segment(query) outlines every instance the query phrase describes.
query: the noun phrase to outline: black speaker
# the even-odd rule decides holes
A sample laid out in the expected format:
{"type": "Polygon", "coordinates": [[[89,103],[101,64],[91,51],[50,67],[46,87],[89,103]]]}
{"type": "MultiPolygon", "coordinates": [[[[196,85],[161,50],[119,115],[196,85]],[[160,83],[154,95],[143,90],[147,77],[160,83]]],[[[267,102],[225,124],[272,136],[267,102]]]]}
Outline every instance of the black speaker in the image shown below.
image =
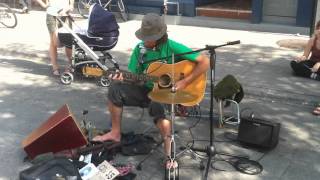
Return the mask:
{"type": "Polygon", "coordinates": [[[262,149],[270,150],[274,148],[278,143],[281,124],[261,119],[251,118],[241,118],[241,119],[238,131],[238,141],[243,144],[247,146],[251,146],[262,149]]]}

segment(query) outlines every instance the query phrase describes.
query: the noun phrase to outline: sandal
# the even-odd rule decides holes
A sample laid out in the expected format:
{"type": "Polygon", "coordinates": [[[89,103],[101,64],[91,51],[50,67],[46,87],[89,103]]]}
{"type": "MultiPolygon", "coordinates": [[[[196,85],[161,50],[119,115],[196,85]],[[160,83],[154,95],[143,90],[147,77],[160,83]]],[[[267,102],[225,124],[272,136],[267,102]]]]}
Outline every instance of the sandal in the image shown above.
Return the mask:
{"type": "Polygon", "coordinates": [[[175,160],[167,159],[165,165],[165,180],[179,179],[179,166],[177,161],[175,160]]]}
{"type": "Polygon", "coordinates": [[[53,69],[52,71],[52,75],[55,76],[60,76],[60,74],[59,69],[53,69]]]}
{"type": "Polygon", "coordinates": [[[312,114],[316,115],[316,116],[320,115],[320,106],[316,107],[312,112],[312,114]]]}
{"type": "Polygon", "coordinates": [[[173,160],[167,159],[165,166],[166,169],[174,169],[178,168],[178,162],[175,160],[173,160]]]}

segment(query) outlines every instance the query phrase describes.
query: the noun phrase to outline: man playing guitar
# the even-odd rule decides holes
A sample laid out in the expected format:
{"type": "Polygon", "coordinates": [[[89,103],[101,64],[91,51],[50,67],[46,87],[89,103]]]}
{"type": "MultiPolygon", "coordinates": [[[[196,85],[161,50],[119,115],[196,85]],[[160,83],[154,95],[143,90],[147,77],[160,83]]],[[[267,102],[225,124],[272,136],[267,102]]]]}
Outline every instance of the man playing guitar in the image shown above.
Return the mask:
{"type": "MultiPolygon", "coordinates": [[[[123,109],[123,106],[127,106],[148,107],[150,116],[154,118],[154,122],[159,129],[164,142],[164,150],[166,155],[170,156],[171,121],[166,118],[163,104],[151,100],[148,95],[152,90],[155,94],[159,88],[169,88],[176,92],[181,91],[185,89],[189,89],[190,93],[194,95],[200,94],[198,100],[192,103],[198,103],[198,101],[202,99],[204,89],[202,84],[201,92],[195,92],[199,90],[192,88],[199,86],[198,83],[194,83],[200,76],[204,77],[209,67],[209,60],[207,56],[197,53],[192,54],[186,54],[174,58],[174,62],[178,62],[179,66],[179,68],[182,72],[176,82],[169,82],[161,87],[163,83],[156,84],[149,81],[145,83],[127,83],[123,73],[121,72],[108,76],[114,80],[111,85],[108,92],[108,109],[111,115],[112,125],[111,131],[103,135],[94,137],[92,141],[111,141],[120,142],[121,138],[121,121],[123,109]],[[191,72],[183,72],[185,68],[184,64],[179,64],[184,58],[189,63],[193,64],[191,72]]],[[[169,75],[167,77],[171,78],[170,71],[172,70],[165,66],[172,63],[172,54],[179,54],[192,51],[191,49],[168,38],[167,27],[164,21],[164,18],[156,14],[150,13],[144,16],[142,20],[141,26],[142,27],[135,32],[136,37],[142,41],[136,45],[130,58],[128,66],[129,71],[134,74],[141,74],[145,75],[154,74],[158,74],[155,72],[163,71],[163,69],[167,69],[169,75]],[[162,58],[161,63],[152,60],[162,58]]],[[[167,168],[171,168],[172,164],[166,163],[167,168]]],[[[204,79],[201,83],[205,85],[206,80],[204,79]]]]}

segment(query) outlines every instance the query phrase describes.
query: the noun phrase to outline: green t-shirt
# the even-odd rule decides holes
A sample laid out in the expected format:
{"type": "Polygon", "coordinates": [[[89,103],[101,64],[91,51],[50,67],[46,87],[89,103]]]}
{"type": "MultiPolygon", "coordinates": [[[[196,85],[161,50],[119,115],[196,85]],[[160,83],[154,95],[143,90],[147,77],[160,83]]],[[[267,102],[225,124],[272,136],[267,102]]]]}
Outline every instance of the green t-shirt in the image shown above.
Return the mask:
{"type": "MultiPolygon", "coordinates": [[[[144,43],[142,42],[138,43],[135,47],[131,55],[128,66],[128,70],[133,73],[138,74],[143,74],[149,65],[151,63],[156,61],[153,60],[161,58],[168,57],[170,58],[168,58],[159,60],[157,61],[164,62],[165,62],[169,64],[172,64],[172,59],[171,57],[172,53],[175,54],[179,54],[188,52],[192,51],[192,50],[184,45],[169,39],[167,39],[169,40],[165,43],[160,44],[155,50],[147,49],[147,51],[144,56],[143,60],[144,60],[143,64],[139,63],[140,48],[139,47],[144,43]]],[[[186,60],[195,61],[199,54],[200,53],[193,53],[191,54],[187,54],[179,56],[174,58],[175,62],[178,62],[182,60],[186,60]]],[[[152,82],[148,82],[146,87],[152,88],[153,86],[152,82]]]]}

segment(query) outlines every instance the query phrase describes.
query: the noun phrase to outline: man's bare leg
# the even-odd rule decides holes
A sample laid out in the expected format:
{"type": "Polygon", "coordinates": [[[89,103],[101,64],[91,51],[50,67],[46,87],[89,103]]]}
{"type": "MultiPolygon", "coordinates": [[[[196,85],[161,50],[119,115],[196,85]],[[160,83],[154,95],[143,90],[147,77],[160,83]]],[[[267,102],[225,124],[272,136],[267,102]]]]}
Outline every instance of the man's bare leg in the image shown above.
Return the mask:
{"type": "Polygon", "coordinates": [[[106,141],[110,140],[108,141],[120,142],[121,140],[121,121],[123,109],[123,107],[119,107],[113,104],[112,102],[108,101],[108,107],[109,111],[111,114],[112,123],[112,127],[111,131],[103,135],[94,137],[93,140],[94,141],[99,141],[101,142],[106,141]]]}
{"type": "MultiPolygon", "coordinates": [[[[160,133],[164,141],[164,151],[166,156],[169,157],[170,157],[171,151],[171,121],[166,119],[162,119],[164,120],[158,120],[157,125],[160,131],[160,133]]],[[[167,160],[165,165],[167,169],[174,168],[176,168],[178,165],[176,161],[169,161],[167,160]]]]}
{"type": "Polygon", "coordinates": [[[166,119],[162,119],[164,120],[159,120],[158,119],[157,124],[158,129],[159,127],[160,133],[164,141],[164,151],[166,156],[169,156],[171,152],[171,121],[166,119]]]}

